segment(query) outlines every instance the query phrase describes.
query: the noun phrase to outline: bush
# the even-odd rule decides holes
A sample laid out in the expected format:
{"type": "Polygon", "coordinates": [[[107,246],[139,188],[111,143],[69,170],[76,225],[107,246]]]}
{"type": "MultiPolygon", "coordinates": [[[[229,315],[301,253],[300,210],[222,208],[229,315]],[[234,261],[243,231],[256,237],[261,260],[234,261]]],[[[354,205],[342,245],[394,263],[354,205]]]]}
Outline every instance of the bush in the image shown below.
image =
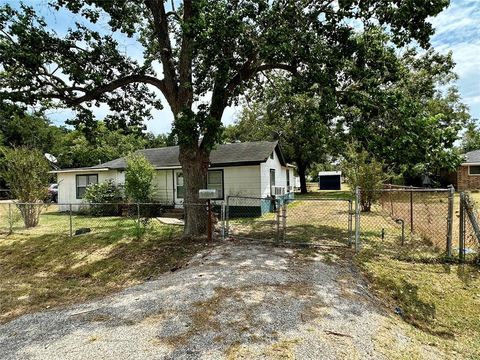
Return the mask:
{"type": "Polygon", "coordinates": [[[18,200],[19,204],[17,204],[26,227],[29,228],[37,226],[41,212],[44,207],[43,202],[47,199],[48,193],[47,187],[48,185],[50,166],[42,153],[37,150],[24,147],[9,149],[3,147],[2,152],[4,156],[2,163],[2,173],[3,177],[10,189],[13,197],[18,200]]]}
{"type": "Polygon", "coordinates": [[[154,192],[153,177],[154,179],[155,170],[146,158],[141,153],[136,153],[127,157],[127,166],[125,172],[125,194],[128,200],[138,203],[144,203],[151,202],[154,192]]]}
{"type": "Polygon", "coordinates": [[[384,171],[384,167],[383,163],[378,161],[366,151],[355,144],[349,144],[347,148],[344,158],[341,164],[342,172],[353,194],[358,185],[361,189],[360,205],[363,212],[369,212],[373,203],[378,200],[381,194],[379,191],[374,191],[377,189],[381,189],[385,181],[388,177],[388,174],[384,171]]]}
{"type": "Polygon", "coordinates": [[[121,206],[117,204],[123,201],[121,188],[115,184],[113,180],[110,179],[105,182],[91,185],[87,187],[84,196],[85,201],[92,204],[89,209],[90,214],[97,216],[115,216],[121,214],[121,206]]]}

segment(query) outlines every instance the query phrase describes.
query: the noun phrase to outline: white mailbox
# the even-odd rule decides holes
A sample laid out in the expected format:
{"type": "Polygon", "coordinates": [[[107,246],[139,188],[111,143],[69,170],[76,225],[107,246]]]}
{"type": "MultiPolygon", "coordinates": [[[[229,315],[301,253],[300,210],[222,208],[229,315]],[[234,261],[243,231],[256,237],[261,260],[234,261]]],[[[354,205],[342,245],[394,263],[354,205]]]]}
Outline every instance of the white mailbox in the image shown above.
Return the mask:
{"type": "Polygon", "coordinates": [[[216,190],[214,189],[203,189],[199,190],[199,198],[202,199],[213,199],[217,197],[216,190]]]}

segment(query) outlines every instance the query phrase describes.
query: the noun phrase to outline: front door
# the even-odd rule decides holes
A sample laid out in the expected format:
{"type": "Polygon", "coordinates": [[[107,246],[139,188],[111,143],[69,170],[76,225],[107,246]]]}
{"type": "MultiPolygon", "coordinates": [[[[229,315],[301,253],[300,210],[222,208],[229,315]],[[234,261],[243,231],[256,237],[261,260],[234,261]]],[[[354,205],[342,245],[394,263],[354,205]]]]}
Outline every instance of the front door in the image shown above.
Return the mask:
{"type": "Polygon", "coordinates": [[[175,207],[179,207],[179,208],[183,207],[184,197],[184,180],[182,170],[175,170],[174,173],[174,189],[175,207]]]}

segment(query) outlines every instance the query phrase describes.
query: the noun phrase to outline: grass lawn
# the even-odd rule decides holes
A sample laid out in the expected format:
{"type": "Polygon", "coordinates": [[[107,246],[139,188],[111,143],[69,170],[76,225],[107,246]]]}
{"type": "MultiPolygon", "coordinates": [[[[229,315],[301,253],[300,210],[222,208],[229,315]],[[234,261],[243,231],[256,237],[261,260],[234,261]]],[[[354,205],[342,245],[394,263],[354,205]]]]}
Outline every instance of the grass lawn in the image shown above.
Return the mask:
{"type": "MultiPolygon", "coordinates": [[[[378,222],[368,218],[378,216],[374,214],[368,215],[362,214],[362,250],[355,260],[358,267],[367,277],[373,289],[393,314],[398,307],[399,315],[404,321],[405,330],[422,343],[437,347],[450,358],[480,359],[480,265],[472,263],[468,264],[446,263],[440,253],[431,251],[428,245],[419,243],[401,246],[398,238],[388,237],[382,242],[378,235],[378,222]]],[[[386,354],[389,359],[420,359],[424,357],[415,348],[411,347],[400,351],[391,348],[391,353],[386,354]]],[[[306,195],[296,195],[296,199],[323,197],[346,198],[350,194],[346,188],[344,192],[321,192],[317,190],[306,195]]],[[[472,197],[480,204],[480,193],[472,193],[472,197]]],[[[458,211],[458,194],[455,201],[455,210],[458,211]]],[[[458,219],[455,219],[454,230],[458,228],[458,219]]],[[[386,228],[388,234],[388,223],[380,225],[386,228]]],[[[388,350],[388,340],[384,347],[388,350]]],[[[454,238],[454,246],[458,239],[454,238]]]]}
{"type": "Polygon", "coordinates": [[[308,194],[295,193],[295,198],[298,199],[321,198],[342,199],[352,199],[354,198],[350,191],[348,185],[344,184],[341,185],[341,191],[331,190],[318,190],[318,183],[307,183],[308,194]]]}
{"type": "MultiPolygon", "coordinates": [[[[390,238],[380,241],[378,237],[370,237],[364,222],[361,251],[355,260],[357,265],[368,278],[373,289],[385,303],[393,315],[395,309],[405,322],[405,330],[424,344],[437,347],[451,358],[461,358],[476,359],[480,358],[480,288],[480,265],[472,263],[467,264],[447,263],[441,253],[432,252],[428,246],[417,243],[400,246],[398,239],[390,238]]],[[[392,353],[386,355],[390,358],[398,359],[424,358],[413,350],[399,355],[396,349],[392,349],[392,353]]]]}
{"type": "Polygon", "coordinates": [[[22,314],[55,306],[82,302],[141,282],[151,277],[182,265],[186,260],[205,245],[179,241],[182,227],[161,224],[155,220],[151,220],[142,238],[138,238],[133,220],[117,217],[94,218],[85,216],[74,216],[74,229],[88,227],[92,229],[92,233],[69,237],[69,217],[50,208],[42,216],[38,227],[31,229],[14,228],[14,233],[9,235],[4,234],[0,235],[0,322],[5,322],[22,314]]]}

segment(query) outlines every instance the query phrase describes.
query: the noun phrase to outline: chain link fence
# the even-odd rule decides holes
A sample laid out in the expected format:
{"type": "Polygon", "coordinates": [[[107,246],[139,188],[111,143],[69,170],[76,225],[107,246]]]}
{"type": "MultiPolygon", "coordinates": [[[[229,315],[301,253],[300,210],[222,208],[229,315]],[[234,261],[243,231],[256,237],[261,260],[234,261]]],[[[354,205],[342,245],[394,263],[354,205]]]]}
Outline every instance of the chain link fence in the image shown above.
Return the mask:
{"type": "Polygon", "coordinates": [[[395,187],[389,185],[382,189],[368,190],[357,189],[357,200],[359,204],[358,215],[359,224],[356,236],[362,244],[389,248],[400,256],[415,257],[436,257],[440,254],[451,256],[453,231],[453,209],[454,189],[428,189],[408,187],[395,187]]]}
{"type": "Polygon", "coordinates": [[[480,218],[476,202],[473,199],[468,193],[460,193],[460,209],[458,218],[459,224],[458,250],[459,256],[462,261],[468,260],[479,261],[480,259],[480,218]]]}
{"type": "Polygon", "coordinates": [[[119,237],[140,237],[146,233],[153,234],[165,231],[165,225],[183,225],[182,220],[176,219],[169,221],[162,222],[163,217],[169,209],[158,203],[94,203],[72,204],[4,202],[0,206],[0,237],[4,237],[10,234],[39,235],[46,234],[56,234],[60,236],[71,237],[89,233],[93,234],[114,233],[119,237]],[[37,221],[32,219],[37,216],[37,221]]]}
{"type": "Polygon", "coordinates": [[[306,198],[297,200],[287,200],[286,205],[282,208],[285,221],[283,226],[282,241],[298,244],[332,246],[340,246],[351,245],[353,238],[353,204],[352,200],[331,198],[306,198]]]}
{"type": "Polygon", "coordinates": [[[224,236],[242,239],[246,239],[266,241],[278,241],[280,238],[280,212],[282,203],[279,199],[254,197],[229,196],[226,201],[225,214],[225,227],[224,236]]]}
{"type": "Polygon", "coordinates": [[[299,245],[343,246],[349,244],[353,237],[353,214],[352,201],[344,199],[328,199],[324,198],[295,200],[288,198],[266,198],[238,197],[228,197],[225,207],[226,236],[239,239],[248,239],[286,244],[299,245]]]}

